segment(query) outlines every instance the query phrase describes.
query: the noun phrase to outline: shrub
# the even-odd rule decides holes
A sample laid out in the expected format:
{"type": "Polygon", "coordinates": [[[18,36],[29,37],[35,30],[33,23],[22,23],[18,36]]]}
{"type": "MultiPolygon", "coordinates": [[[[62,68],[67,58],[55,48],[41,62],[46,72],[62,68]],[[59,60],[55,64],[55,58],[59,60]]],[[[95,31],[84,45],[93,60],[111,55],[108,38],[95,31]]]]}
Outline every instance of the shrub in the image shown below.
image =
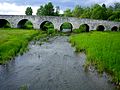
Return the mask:
{"type": "Polygon", "coordinates": [[[55,34],[55,30],[53,29],[48,29],[47,32],[47,34],[55,34]]]}
{"type": "Polygon", "coordinates": [[[86,32],[82,29],[74,29],[73,32],[75,33],[79,33],[86,32]]]}

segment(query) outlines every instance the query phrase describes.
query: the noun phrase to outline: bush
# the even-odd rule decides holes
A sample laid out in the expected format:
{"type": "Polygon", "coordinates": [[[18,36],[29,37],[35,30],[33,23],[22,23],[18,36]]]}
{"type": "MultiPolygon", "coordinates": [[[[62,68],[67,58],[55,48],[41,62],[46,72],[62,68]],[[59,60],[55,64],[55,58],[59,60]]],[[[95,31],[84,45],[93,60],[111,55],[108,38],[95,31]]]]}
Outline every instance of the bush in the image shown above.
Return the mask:
{"type": "Polygon", "coordinates": [[[75,33],[79,33],[86,32],[82,29],[74,29],[73,32],[75,33]]]}
{"type": "Polygon", "coordinates": [[[48,29],[47,32],[47,34],[55,34],[55,30],[53,29],[48,29]]]}

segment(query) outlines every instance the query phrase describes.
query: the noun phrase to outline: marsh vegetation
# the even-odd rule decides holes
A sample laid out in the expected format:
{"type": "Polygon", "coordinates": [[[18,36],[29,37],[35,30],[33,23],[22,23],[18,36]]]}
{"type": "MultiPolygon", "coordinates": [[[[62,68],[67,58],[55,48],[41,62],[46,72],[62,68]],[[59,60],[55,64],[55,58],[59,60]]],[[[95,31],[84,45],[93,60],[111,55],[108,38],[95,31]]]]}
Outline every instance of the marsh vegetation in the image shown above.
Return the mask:
{"type": "Polygon", "coordinates": [[[120,32],[99,32],[95,31],[97,32],[84,33],[71,36],[70,39],[71,44],[76,48],[76,52],[79,52],[84,51],[86,54],[87,55],[86,66],[90,65],[94,65],[97,68],[98,72],[104,72],[104,71],[108,72],[108,74],[112,75],[112,78],[115,83],[116,81],[116,84],[119,84],[120,78],[120,32]]]}

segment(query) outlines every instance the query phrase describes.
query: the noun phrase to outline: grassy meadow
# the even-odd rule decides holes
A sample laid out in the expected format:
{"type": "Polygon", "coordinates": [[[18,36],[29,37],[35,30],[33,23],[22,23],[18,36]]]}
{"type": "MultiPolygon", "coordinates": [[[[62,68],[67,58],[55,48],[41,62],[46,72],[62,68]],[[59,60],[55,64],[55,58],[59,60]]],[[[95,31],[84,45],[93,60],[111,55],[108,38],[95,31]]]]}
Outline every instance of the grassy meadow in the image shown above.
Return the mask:
{"type": "Polygon", "coordinates": [[[102,72],[105,71],[109,74],[112,75],[113,81],[118,82],[116,83],[120,82],[120,32],[90,32],[88,33],[84,33],[73,35],[70,37],[70,42],[71,42],[73,46],[75,46],[77,52],[84,51],[85,51],[85,52],[87,56],[86,65],[84,66],[88,66],[92,64],[93,65],[97,68],[98,72],[102,72]]]}
{"type": "Polygon", "coordinates": [[[7,62],[7,61],[11,59],[18,54],[22,54],[27,48],[26,48],[29,42],[29,41],[33,40],[34,39],[32,38],[37,39],[45,35],[42,34],[42,32],[35,30],[30,30],[14,29],[0,29],[0,63],[3,64],[7,62]]]}

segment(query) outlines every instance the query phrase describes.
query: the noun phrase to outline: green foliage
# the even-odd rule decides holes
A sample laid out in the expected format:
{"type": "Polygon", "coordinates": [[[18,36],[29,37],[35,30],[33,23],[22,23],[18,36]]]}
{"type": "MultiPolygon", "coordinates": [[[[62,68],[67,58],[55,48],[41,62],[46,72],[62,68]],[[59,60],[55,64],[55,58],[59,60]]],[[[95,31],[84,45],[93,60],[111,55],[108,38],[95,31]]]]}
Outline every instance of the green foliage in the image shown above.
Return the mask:
{"type": "Polygon", "coordinates": [[[33,11],[31,7],[27,7],[25,13],[27,15],[32,15],[33,11]]]}
{"type": "Polygon", "coordinates": [[[39,9],[37,9],[37,11],[36,15],[39,16],[44,16],[44,7],[42,6],[41,5],[39,9]]]}
{"type": "Polygon", "coordinates": [[[27,21],[23,27],[25,29],[33,29],[33,24],[29,21],[27,21]]]}
{"type": "Polygon", "coordinates": [[[70,9],[66,9],[64,12],[64,16],[69,17],[73,16],[72,15],[72,11],[70,9]]]}
{"type": "Polygon", "coordinates": [[[82,32],[86,32],[87,26],[86,28],[86,24],[85,26],[84,24],[79,27],[79,28],[81,31],[82,32]]]}
{"type": "Polygon", "coordinates": [[[37,11],[36,15],[41,16],[54,16],[54,7],[52,3],[50,1],[49,3],[44,5],[45,6],[40,6],[40,7],[37,11]]]}
{"type": "Polygon", "coordinates": [[[78,33],[76,34],[81,33],[84,32],[80,29],[75,29],[74,28],[73,33],[78,33]]]}
{"type": "Polygon", "coordinates": [[[73,27],[72,28],[72,24],[67,22],[66,22],[62,24],[60,28],[60,31],[65,32],[71,32],[73,27]]]}
{"type": "Polygon", "coordinates": [[[55,34],[55,30],[53,29],[48,29],[47,32],[47,34],[52,34],[50,35],[55,34]]]}
{"type": "Polygon", "coordinates": [[[28,90],[28,86],[27,85],[23,85],[25,86],[20,87],[20,90],[28,90]]]}
{"type": "Polygon", "coordinates": [[[107,17],[106,14],[107,16],[106,8],[104,7],[99,6],[101,5],[95,4],[92,8],[92,13],[91,18],[94,19],[99,19],[106,20],[107,18],[107,17]]]}
{"type": "Polygon", "coordinates": [[[43,31],[47,31],[49,29],[54,29],[54,25],[50,22],[46,22],[42,24],[44,25],[41,26],[41,28],[43,31]]]}
{"type": "Polygon", "coordinates": [[[40,31],[28,30],[24,30],[14,29],[10,29],[4,30],[6,29],[1,29],[0,32],[1,36],[0,34],[0,63],[5,63],[9,60],[11,59],[19,53],[21,54],[25,51],[26,51],[27,48],[26,48],[28,44],[28,42],[34,38],[34,37],[39,35],[39,33],[42,37],[42,33],[38,32],[40,31]]]}
{"type": "Polygon", "coordinates": [[[84,9],[82,15],[79,17],[84,18],[91,18],[91,13],[92,15],[91,8],[88,7],[84,9]]]}
{"type": "Polygon", "coordinates": [[[71,29],[72,27],[70,23],[66,22],[62,24],[61,29],[71,29]]]}
{"type": "Polygon", "coordinates": [[[80,17],[83,12],[83,8],[80,6],[78,5],[77,4],[72,12],[72,15],[75,17],[80,17]]]}
{"type": "Polygon", "coordinates": [[[120,2],[116,2],[115,4],[114,2],[114,9],[116,10],[120,10],[120,2]]]}
{"type": "Polygon", "coordinates": [[[109,20],[120,21],[120,11],[114,11],[110,17],[108,18],[109,20]]]}
{"type": "Polygon", "coordinates": [[[64,11],[64,16],[68,17],[72,17],[72,16],[76,17],[85,18],[96,19],[105,20],[120,21],[120,3],[118,2],[113,4],[115,5],[113,6],[106,7],[106,5],[104,4],[102,5],[96,4],[90,7],[87,7],[85,8],[78,5],[76,5],[74,9],[71,11],[71,9],[69,9],[69,8],[64,11]]]}
{"type": "Polygon", "coordinates": [[[78,33],[76,34],[80,33],[87,32],[87,26],[83,24],[83,25],[80,26],[79,29],[75,29],[74,28],[73,33],[78,33]]]}
{"type": "Polygon", "coordinates": [[[100,72],[106,71],[107,72],[110,74],[112,74],[113,79],[115,82],[119,82],[120,80],[120,53],[119,55],[120,51],[120,32],[92,32],[90,33],[84,33],[76,35],[71,36],[70,38],[70,42],[75,46],[76,50],[76,51],[80,51],[85,50],[85,51],[87,55],[87,62],[90,62],[87,64],[91,64],[95,65],[95,66],[98,70],[100,72]]]}

